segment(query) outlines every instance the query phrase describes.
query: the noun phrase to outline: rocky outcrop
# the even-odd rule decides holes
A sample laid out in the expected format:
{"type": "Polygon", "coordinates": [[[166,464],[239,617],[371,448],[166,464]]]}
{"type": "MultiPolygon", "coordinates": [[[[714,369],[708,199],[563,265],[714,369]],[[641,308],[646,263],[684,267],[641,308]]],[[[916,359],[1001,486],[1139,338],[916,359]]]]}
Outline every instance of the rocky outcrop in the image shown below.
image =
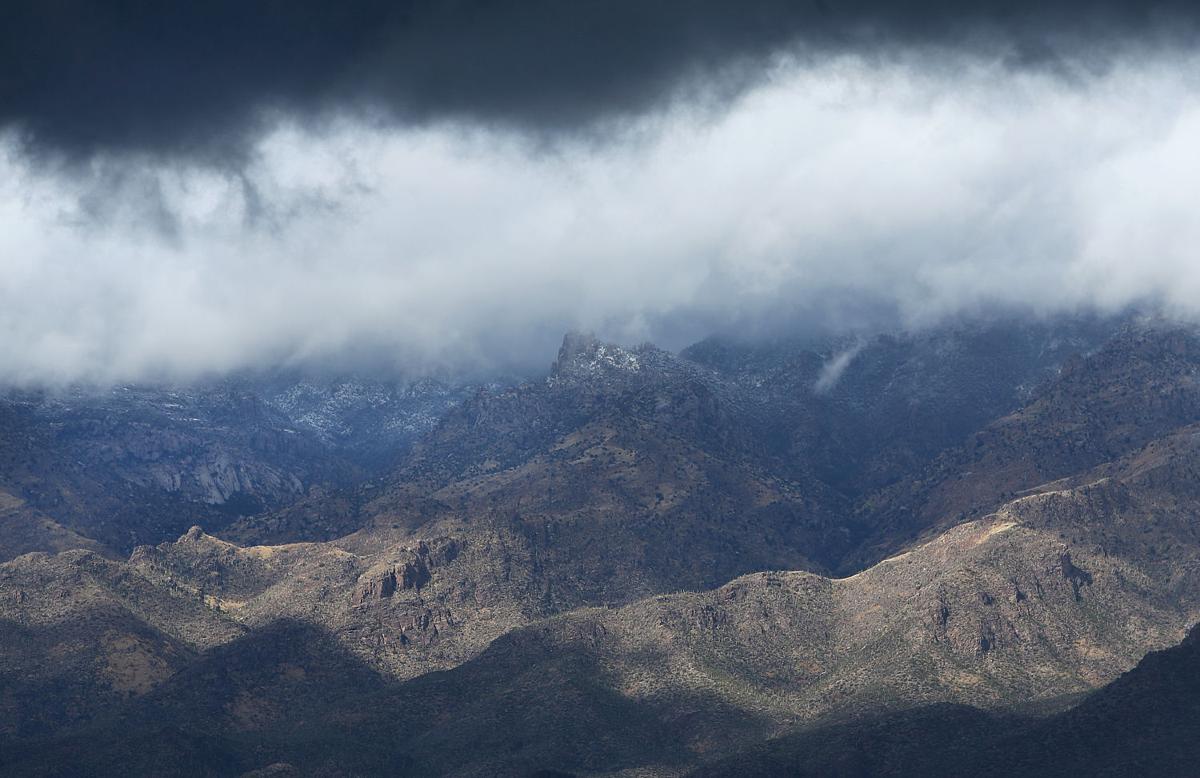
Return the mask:
{"type": "Polygon", "coordinates": [[[399,559],[394,559],[375,565],[360,577],[354,597],[354,605],[364,605],[374,601],[391,599],[397,592],[413,591],[419,594],[421,590],[432,578],[431,570],[452,563],[459,554],[459,543],[452,538],[440,538],[430,542],[420,541],[415,547],[400,549],[399,559]]]}

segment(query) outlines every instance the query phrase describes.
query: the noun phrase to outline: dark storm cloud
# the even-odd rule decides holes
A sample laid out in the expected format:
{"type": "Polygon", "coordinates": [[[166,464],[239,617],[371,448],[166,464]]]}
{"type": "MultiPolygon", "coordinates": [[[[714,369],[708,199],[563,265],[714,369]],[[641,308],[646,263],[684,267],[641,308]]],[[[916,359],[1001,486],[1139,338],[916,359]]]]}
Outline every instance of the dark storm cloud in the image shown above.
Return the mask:
{"type": "Polygon", "coordinates": [[[17,128],[29,149],[86,157],[97,151],[133,151],[232,161],[280,115],[311,122],[350,113],[403,123],[452,118],[535,131],[577,130],[600,120],[640,114],[689,89],[716,98],[738,93],[755,82],[772,55],[786,49],[810,55],[849,50],[862,54],[912,44],[981,50],[1020,66],[1058,64],[1065,53],[1103,60],[1105,48],[1137,36],[1189,39],[1197,14],[1189,3],[1095,3],[886,1],[680,0],[533,0],[495,3],[484,0],[313,2],[309,0],[208,0],[200,2],[17,0],[0,8],[0,124],[17,128]]]}

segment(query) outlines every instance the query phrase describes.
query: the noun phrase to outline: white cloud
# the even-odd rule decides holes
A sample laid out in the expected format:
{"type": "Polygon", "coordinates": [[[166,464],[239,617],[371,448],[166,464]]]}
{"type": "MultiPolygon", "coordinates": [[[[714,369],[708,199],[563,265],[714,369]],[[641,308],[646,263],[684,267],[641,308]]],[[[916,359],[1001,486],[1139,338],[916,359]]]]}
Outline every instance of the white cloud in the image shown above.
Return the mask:
{"type": "Polygon", "coordinates": [[[179,377],[256,365],[367,358],[392,367],[547,361],[563,329],[588,328],[624,340],[700,337],[710,328],[793,315],[835,325],[853,324],[872,306],[908,326],[1002,305],[1042,312],[1156,300],[1181,317],[1200,315],[1200,222],[1192,214],[1199,197],[1200,59],[1127,58],[1103,75],[1069,81],[1040,72],[1016,72],[966,59],[874,63],[845,58],[807,66],[781,65],[774,78],[718,117],[682,110],[652,118],[611,143],[567,142],[546,150],[514,137],[448,127],[400,131],[349,124],[315,133],[284,125],[263,142],[256,162],[240,174],[157,166],[151,161],[109,160],[86,171],[37,169],[13,154],[0,161],[0,378],[18,381],[179,377]]]}
{"type": "Polygon", "coordinates": [[[864,346],[864,341],[858,340],[849,346],[833,354],[822,367],[813,387],[814,391],[819,394],[825,394],[832,390],[837,384],[841,377],[864,346]]]}

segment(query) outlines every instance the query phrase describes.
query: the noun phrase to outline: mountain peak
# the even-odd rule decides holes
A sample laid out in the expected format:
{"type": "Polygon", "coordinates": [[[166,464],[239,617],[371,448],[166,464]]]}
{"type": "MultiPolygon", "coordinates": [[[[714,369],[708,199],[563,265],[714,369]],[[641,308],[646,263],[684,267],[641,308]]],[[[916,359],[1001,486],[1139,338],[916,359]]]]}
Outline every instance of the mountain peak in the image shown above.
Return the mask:
{"type": "Polygon", "coordinates": [[[556,366],[568,363],[580,356],[594,351],[600,342],[592,332],[568,331],[564,336],[556,361],[556,366]]]}
{"type": "Polygon", "coordinates": [[[637,354],[614,344],[606,343],[596,338],[594,334],[571,331],[565,335],[556,360],[551,369],[551,374],[556,377],[567,375],[586,375],[615,370],[634,372],[641,370],[641,362],[637,354]]]}

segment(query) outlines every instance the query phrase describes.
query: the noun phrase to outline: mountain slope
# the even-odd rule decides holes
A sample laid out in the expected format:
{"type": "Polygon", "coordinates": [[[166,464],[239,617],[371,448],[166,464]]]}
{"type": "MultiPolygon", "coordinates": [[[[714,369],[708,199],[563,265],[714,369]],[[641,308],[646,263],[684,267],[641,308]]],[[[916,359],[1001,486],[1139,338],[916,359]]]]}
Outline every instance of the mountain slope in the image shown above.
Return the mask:
{"type": "Polygon", "coordinates": [[[862,535],[857,551],[842,562],[841,570],[851,571],[887,555],[923,533],[937,532],[957,522],[984,515],[1006,500],[1046,483],[1082,472],[1135,451],[1154,440],[1200,420],[1200,336],[1192,329],[1131,326],[1112,339],[1099,352],[1070,361],[1059,376],[1039,390],[1026,406],[987,425],[908,480],[884,489],[862,501],[856,521],[862,535]]]}
{"type": "Polygon", "coordinates": [[[992,775],[1059,776],[1073,774],[1104,776],[1146,775],[1165,776],[1193,776],[1200,752],[1200,629],[1194,628],[1181,645],[1150,654],[1129,672],[1083,699],[1076,707],[1047,717],[1002,716],[963,706],[933,706],[821,728],[775,739],[763,746],[727,758],[693,772],[694,778],[724,776],[925,775],[929,776],[992,775]]]}
{"type": "Polygon", "coordinates": [[[1027,322],[1003,320],[952,323],[925,331],[828,339],[794,338],[761,344],[714,337],[683,350],[682,356],[715,370],[730,391],[751,409],[747,420],[777,455],[781,467],[804,461],[821,480],[855,500],[913,474],[947,448],[955,447],[983,426],[1025,405],[1038,387],[1055,376],[1065,362],[1098,349],[1123,325],[1121,319],[1079,317],[1027,322]]]}
{"type": "Polygon", "coordinates": [[[755,437],[740,422],[739,412],[711,386],[701,369],[651,347],[627,350],[580,336],[568,336],[550,377],[499,393],[481,392],[450,413],[395,472],[337,506],[325,500],[302,503],[280,514],[244,520],[221,534],[236,542],[275,543],[295,538],[353,533],[342,542],[349,548],[373,553],[385,545],[447,535],[467,544],[486,544],[496,535],[512,539],[512,554],[522,559],[543,614],[585,605],[629,601],[667,590],[710,588],[751,570],[777,568],[824,569],[824,561],[843,554],[846,535],[837,522],[849,504],[810,475],[781,478],[771,470],[755,437]],[[323,530],[333,516],[334,532],[323,530]]]}

